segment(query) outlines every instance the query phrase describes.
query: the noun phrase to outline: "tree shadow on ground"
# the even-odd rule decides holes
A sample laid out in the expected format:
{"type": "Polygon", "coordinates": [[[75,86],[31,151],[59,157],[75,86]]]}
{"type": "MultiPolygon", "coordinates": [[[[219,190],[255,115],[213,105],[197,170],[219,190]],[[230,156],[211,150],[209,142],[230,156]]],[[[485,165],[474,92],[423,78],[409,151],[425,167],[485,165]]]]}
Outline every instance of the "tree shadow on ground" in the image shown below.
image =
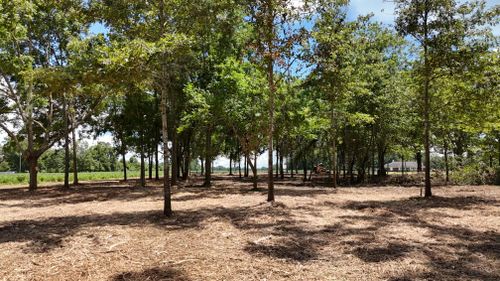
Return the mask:
{"type": "Polygon", "coordinates": [[[357,210],[374,209],[384,209],[399,215],[409,216],[416,211],[421,209],[444,208],[451,208],[459,210],[469,210],[481,205],[489,205],[500,206],[500,201],[493,199],[487,199],[475,196],[457,197],[439,197],[435,196],[430,198],[415,197],[401,200],[379,201],[353,201],[349,202],[342,207],[345,209],[357,210]]]}
{"type": "Polygon", "coordinates": [[[190,281],[190,278],[186,277],[185,273],[179,270],[167,267],[155,267],[151,268],[137,272],[133,271],[124,272],[116,275],[111,278],[111,281],[141,281],[145,280],[158,281],[170,281],[168,280],[177,281],[190,281]]]}
{"type": "MultiPolygon", "coordinates": [[[[359,240],[371,241],[372,245],[356,248],[353,252],[357,257],[367,262],[382,262],[386,260],[401,257],[412,251],[423,253],[428,259],[426,272],[409,272],[399,276],[390,276],[389,280],[413,280],[417,279],[446,280],[500,280],[500,272],[488,270],[484,263],[493,263],[500,260],[500,234],[496,231],[481,231],[462,226],[450,225],[431,222],[419,218],[415,213],[419,210],[424,210],[444,208],[450,208],[458,210],[468,210],[477,209],[487,205],[499,205],[497,200],[470,196],[466,197],[438,197],[427,199],[411,199],[384,201],[348,202],[341,208],[363,212],[359,215],[342,216],[346,223],[359,223],[367,226],[356,234],[352,233],[336,233],[340,235],[357,235],[359,240]],[[383,238],[388,242],[387,247],[379,247],[380,242],[375,238],[384,232],[384,227],[397,225],[402,223],[426,230],[424,238],[434,242],[407,241],[403,244],[396,238],[387,237],[383,238]]],[[[446,214],[436,213],[437,217],[446,218],[446,214]]]]}
{"type": "Polygon", "coordinates": [[[18,207],[29,208],[44,207],[62,204],[75,204],[95,201],[100,202],[113,200],[124,201],[137,200],[143,198],[150,197],[158,193],[158,189],[149,187],[143,188],[135,187],[133,181],[126,183],[106,182],[87,184],[83,184],[65,190],[61,186],[57,186],[42,188],[34,192],[30,192],[24,189],[14,188],[16,189],[0,189],[0,201],[7,201],[11,200],[23,202],[16,202],[12,204],[2,204],[9,207],[18,207]]]}
{"type": "Polygon", "coordinates": [[[361,246],[355,248],[352,253],[365,262],[374,263],[384,262],[399,259],[403,257],[412,250],[412,247],[405,244],[391,242],[384,246],[373,245],[361,246]]]}
{"type": "MultiPolygon", "coordinates": [[[[164,218],[160,211],[136,211],[127,213],[98,214],[0,222],[0,244],[12,242],[27,242],[23,250],[27,252],[44,253],[59,247],[65,247],[64,239],[76,234],[84,228],[122,225],[126,227],[154,227],[167,231],[179,231],[191,228],[203,228],[217,220],[229,223],[236,228],[254,236],[267,235],[271,238],[260,241],[247,241],[242,250],[256,257],[267,257],[294,262],[311,262],[319,259],[332,260],[338,258],[322,249],[329,248],[335,249],[346,255],[353,255],[367,263],[384,263],[403,259],[415,252],[423,254],[426,272],[404,272],[398,276],[386,276],[395,280],[433,279],[464,280],[476,279],[489,280],[500,280],[500,274],[483,266],[485,262],[491,263],[500,260],[500,236],[498,231],[481,231],[462,226],[450,225],[418,218],[414,214],[421,210],[448,208],[459,210],[474,210],[486,205],[499,205],[497,200],[469,196],[465,197],[437,197],[429,200],[417,199],[408,199],[385,201],[351,201],[344,204],[326,202],[318,208],[346,210],[351,213],[337,217],[340,221],[330,225],[315,227],[294,217],[297,212],[311,216],[317,216],[315,206],[298,206],[290,207],[280,203],[270,204],[266,203],[239,207],[213,207],[182,210],[176,211],[172,218],[164,218]],[[411,237],[407,240],[385,235],[387,227],[396,228],[404,225],[424,230],[425,238],[435,241],[425,243],[411,237]]],[[[81,198],[72,202],[96,201],[94,196],[102,196],[102,200],[132,200],[144,197],[157,197],[161,200],[161,188],[152,188],[129,195],[138,190],[120,186],[118,194],[113,194],[112,187],[104,188],[105,195],[99,195],[101,187],[90,187],[80,194],[81,198]]],[[[218,187],[205,189],[195,188],[181,190],[185,193],[174,195],[174,201],[185,201],[208,197],[221,198],[227,194],[244,194],[249,191],[243,188],[218,187]]],[[[277,194],[295,196],[314,196],[334,193],[329,190],[313,189],[303,190],[292,188],[277,188],[277,194]]],[[[115,280],[140,280],[141,273],[126,272],[116,276],[115,280]]],[[[56,204],[61,195],[56,190],[54,195],[49,192],[45,195],[56,204]]],[[[162,269],[155,268],[145,272],[151,276],[162,276],[162,269]]],[[[165,275],[172,274],[167,268],[165,275]]]]}
{"type": "Polygon", "coordinates": [[[192,228],[202,228],[214,218],[227,221],[236,227],[251,232],[257,232],[265,228],[271,228],[278,224],[289,224],[294,222],[290,220],[291,215],[285,207],[264,203],[259,205],[234,208],[215,207],[211,208],[204,208],[193,210],[176,211],[173,217],[166,219],[160,211],[148,211],[125,213],[97,214],[78,216],[53,217],[37,220],[19,220],[0,223],[0,244],[12,242],[29,242],[24,250],[30,252],[43,253],[62,246],[65,238],[74,234],[85,227],[96,227],[121,225],[129,227],[155,227],[169,231],[174,231],[192,228]],[[266,219],[272,217],[272,222],[266,219]]]}
{"type": "MultiPolygon", "coordinates": [[[[18,188],[6,189],[0,189],[0,201],[21,201],[10,203],[0,203],[0,206],[9,207],[34,208],[52,206],[62,204],[75,204],[89,202],[103,202],[112,200],[117,201],[129,201],[147,198],[162,200],[162,188],[158,182],[149,182],[149,186],[144,188],[136,187],[137,180],[131,180],[127,182],[99,182],[82,184],[67,190],[63,189],[62,186],[54,186],[42,188],[34,192],[30,192],[25,189],[18,188]]],[[[188,201],[209,198],[218,199],[228,195],[253,195],[260,192],[265,197],[267,193],[267,189],[262,188],[254,190],[249,186],[243,184],[235,185],[229,185],[224,182],[213,187],[188,187],[174,188],[172,201],[188,201]]],[[[276,196],[313,197],[320,195],[335,193],[337,190],[329,189],[296,188],[283,185],[276,188],[275,191],[276,196]]]]}

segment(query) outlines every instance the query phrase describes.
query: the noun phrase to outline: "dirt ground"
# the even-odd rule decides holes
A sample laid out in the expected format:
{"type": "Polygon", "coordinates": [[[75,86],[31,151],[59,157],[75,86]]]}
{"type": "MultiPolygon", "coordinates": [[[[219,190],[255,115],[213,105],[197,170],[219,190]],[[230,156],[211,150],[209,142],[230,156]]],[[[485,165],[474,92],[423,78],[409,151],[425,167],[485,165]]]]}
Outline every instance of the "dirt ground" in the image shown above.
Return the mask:
{"type": "Polygon", "coordinates": [[[491,186],[473,187],[440,187],[434,189],[435,198],[427,200],[417,198],[420,188],[398,187],[343,188],[338,189],[305,187],[298,181],[283,181],[276,184],[276,204],[265,203],[266,190],[250,191],[251,183],[225,177],[216,180],[213,188],[185,187],[173,191],[174,218],[162,218],[162,191],[158,182],[150,182],[149,187],[143,189],[119,182],[86,184],[69,191],[62,191],[57,187],[44,188],[32,194],[20,189],[0,189],[0,280],[279,280],[500,280],[500,188],[491,186]]]}

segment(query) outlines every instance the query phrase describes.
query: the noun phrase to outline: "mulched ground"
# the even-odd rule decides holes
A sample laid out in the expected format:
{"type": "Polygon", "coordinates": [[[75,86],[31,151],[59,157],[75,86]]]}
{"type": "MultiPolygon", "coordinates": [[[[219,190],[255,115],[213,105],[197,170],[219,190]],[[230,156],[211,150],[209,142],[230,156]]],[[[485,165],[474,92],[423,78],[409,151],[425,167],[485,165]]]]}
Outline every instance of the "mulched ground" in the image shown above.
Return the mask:
{"type": "Polygon", "coordinates": [[[266,190],[251,191],[251,183],[225,177],[216,180],[213,188],[187,187],[176,189],[173,196],[174,218],[162,218],[162,193],[159,182],[149,182],[149,187],[144,189],[134,187],[134,183],[111,182],[87,184],[66,192],[54,187],[41,189],[33,195],[22,189],[0,189],[0,280],[364,280],[500,280],[500,188],[491,186],[438,187],[434,189],[435,198],[427,200],[418,198],[419,188],[398,187],[342,188],[336,189],[302,186],[301,181],[280,181],[276,187],[276,204],[265,203],[266,190]]]}

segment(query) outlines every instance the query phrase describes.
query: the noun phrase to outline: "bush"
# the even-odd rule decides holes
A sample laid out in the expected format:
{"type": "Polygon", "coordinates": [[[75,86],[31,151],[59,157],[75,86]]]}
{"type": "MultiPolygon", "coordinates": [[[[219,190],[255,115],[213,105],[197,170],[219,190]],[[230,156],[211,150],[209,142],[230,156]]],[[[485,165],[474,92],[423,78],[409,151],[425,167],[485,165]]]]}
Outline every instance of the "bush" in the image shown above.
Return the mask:
{"type": "Polygon", "coordinates": [[[23,175],[18,175],[16,178],[18,183],[22,183],[26,181],[26,177],[23,175]]]}
{"type": "Polygon", "coordinates": [[[489,167],[483,163],[476,163],[465,166],[462,168],[452,172],[451,176],[451,180],[457,184],[474,185],[480,185],[493,184],[499,180],[500,175],[499,171],[494,168],[489,167]]]}

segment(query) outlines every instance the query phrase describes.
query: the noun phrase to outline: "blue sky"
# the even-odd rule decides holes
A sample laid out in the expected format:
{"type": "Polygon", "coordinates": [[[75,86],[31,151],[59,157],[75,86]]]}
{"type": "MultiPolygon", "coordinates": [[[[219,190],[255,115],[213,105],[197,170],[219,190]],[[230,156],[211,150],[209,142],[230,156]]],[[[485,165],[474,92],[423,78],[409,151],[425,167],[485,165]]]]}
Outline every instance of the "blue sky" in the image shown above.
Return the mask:
{"type": "MultiPolygon", "coordinates": [[[[351,0],[349,8],[349,16],[353,19],[360,15],[366,15],[370,13],[374,15],[373,19],[388,25],[393,26],[395,17],[394,9],[394,5],[392,1],[388,0],[351,0]]],[[[95,34],[107,32],[105,26],[99,23],[91,25],[91,32],[95,34]]],[[[500,0],[488,0],[486,2],[488,7],[492,7],[496,5],[500,5],[500,0]]],[[[493,28],[495,35],[500,36],[500,25],[498,25],[493,28]]],[[[298,3],[302,0],[294,0],[298,3]]]]}

